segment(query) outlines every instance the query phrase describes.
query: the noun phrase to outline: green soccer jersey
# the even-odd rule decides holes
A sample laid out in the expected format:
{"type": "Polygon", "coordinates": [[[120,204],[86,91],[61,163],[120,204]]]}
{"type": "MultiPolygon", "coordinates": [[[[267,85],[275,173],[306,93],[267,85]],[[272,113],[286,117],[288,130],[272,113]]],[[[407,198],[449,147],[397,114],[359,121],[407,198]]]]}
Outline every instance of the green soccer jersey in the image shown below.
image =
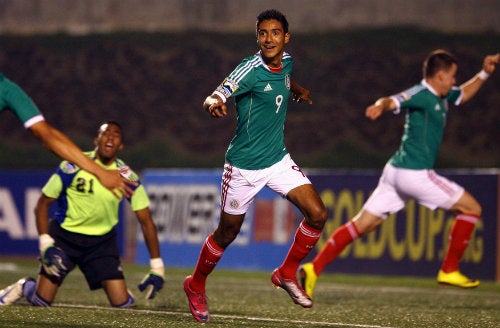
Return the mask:
{"type": "Polygon", "coordinates": [[[37,107],[28,95],[16,84],[0,73],[0,113],[4,110],[11,110],[19,119],[24,125],[27,128],[36,123],[45,120],[37,107]]]}
{"type": "MultiPolygon", "coordinates": [[[[112,192],[105,188],[95,176],[64,160],[42,189],[43,194],[47,197],[57,199],[57,206],[55,217],[60,226],[68,231],[86,235],[101,236],[111,231],[118,222],[118,213],[120,200],[115,197],[112,192]]],[[[129,201],[134,212],[149,207],[149,199],[143,185],[139,183],[129,201]]],[[[108,166],[104,166],[95,156],[95,151],[85,153],[99,165],[110,170],[122,169],[121,171],[128,168],[124,162],[118,159],[108,166]]],[[[136,181],[138,178],[136,174],[128,169],[129,179],[136,181]]]]}
{"type": "Polygon", "coordinates": [[[434,165],[443,137],[450,102],[458,105],[462,96],[461,88],[453,87],[446,97],[439,98],[435,92],[425,81],[391,97],[399,104],[399,108],[406,109],[405,125],[400,147],[396,153],[390,158],[389,163],[396,167],[410,169],[432,169],[434,165]]]}
{"type": "Polygon", "coordinates": [[[252,56],[244,59],[235,69],[218,87],[215,92],[225,100],[230,97],[234,97],[237,111],[237,126],[236,133],[229,146],[226,153],[226,160],[238,168],[255,170],[269,167],[281,160],[287,153],[284,141],[284,125],[290,93],[290,78],[293,66],[293,60],[289,54],[283,53],[282,68],[279,72],[271,71],[261,57],[260,52],[252,56]]]}

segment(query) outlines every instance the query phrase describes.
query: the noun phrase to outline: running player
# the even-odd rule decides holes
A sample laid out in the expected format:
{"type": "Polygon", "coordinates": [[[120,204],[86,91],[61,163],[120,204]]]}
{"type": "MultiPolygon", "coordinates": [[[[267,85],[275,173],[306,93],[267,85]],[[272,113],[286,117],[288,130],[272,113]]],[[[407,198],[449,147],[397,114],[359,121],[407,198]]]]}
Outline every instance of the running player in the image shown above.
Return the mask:
{"type": "MultiPolygon", "coordinates": [[[[0,305],[9,305],[23,296],[34,306],[50,306],[54,300],[59,287],[68,273],[78,265],[84,275],[91,290],[104,288],[110,303],[114,307],[127,308],[134,304],[134,298],[126,285],[119,257],[116,227],[118,220],[119,200],[90,173],[64,160],[43,188],[35,210],[36,224],[39,235],[39,244],[41,265],[37,282],[30,278],[24,278],[0,292],[0,305]],[[49,206],[57,201],[57,208],[54,219],[49,220],[49,206]]],[[[141,291],[148,289],[147,298],[153,298],[163,285],[164,267],[160,254],[156,228],[153,222],[149,208],[149,199],[143,186],[136,175],[121,159],[117,158],[117,153],[123,148],[122,130],[119,124],[111,120],[100,126],[97,136],[94,141],[95,150],[85,155],[106,170],[118,170],[126,177],[138,183],[135,193],[128,199],[139,221],[150,256],[151,271],[139,285],[141,291]]]]}
{"type": "Polygon", "coordinates": [[[244,59],[204,102],[203,107],[213,117],[219,118],[227,114],[226,100],[231,97],[235,98],[237,114],[237,131],[227,150],[222,181],[221,211],[219,224],[215,231],[207,237],[202,247],[194,272],[185,279],[184,288],[193,317],[200,322],[209,322],[209,312],[206,300],[205,286],[207,277],[215,267],[226,249],[238,235],[246,213],[256,194],[266,185],[296,205],[304,215],[304,219],[296,231],[293,243],[284,261],[273,273],[271,278],[273,285],[286,290],[294,302],[307,308],[312,306],[312,302],[298,283],[296,273],[301,260],[309,253],[318,240],[326,219],[326,210],[319,196],[309,180],[288,154],[285,146],[283,129],[290,95],[293,93],[294,100],[312,103],[309,92],[291,81],[293,62],[292,57],[283,50],[290,39],[287,20],[283,14],[275,10],[267,10],[258,15],[256,26],[257,39],[260,50],[257,54],[244,59]]]}
{"type": "Polygon", "coordinates": [[[118,192],[126,196],[131,196],[134,183],[122,177],[115,171],[105,170],[83,154],[81,149],[72,142],[68,137],[45,121],[44,117],[30,97],[15,83],[0,73],[0,111],[9,110],[13,112],[24,125],[25,128],[30,130],[42,143],[44,146],[62,158],[76,164],[80,167],[96,176],[105,187],[113,191],[117,198],[121,197],[118,192]]]}
{"type": "Polygon", "coordinates": [[[450,104],[460,105],[470,100],[494,71],[500,59],[500,54],[486,56],[481,71],[459,87],[455,86],[458,66],[456,59],[448,52],[441,50],[435,50],[428,55],[423,64],[423,80],[415,86],[393,96],[380,98],[366,109],[366,116],[374,121],[387,110],[398,114],[402,109],[406,110],[406,120],[404,133],[399,150],[390,158],[383,171],[377,187],[368,199],[359,213],[350,221],[335,230],[321,252],[309,263],[304,264],[300,270],[301,282],[308,295],[312,297],[317,279],[327,264],[334,260],[346,246],[358,238],[372,231],[386,219],[388,215],[402,209],[409,198],[413,198],[423,205],[431,209],[441,208],[456,214],[456,218],[450,233],[449,246],[437,278],[438,283],[468,288],[479,286],[479,281],[468,278],[459,271],[459,262],[466,248],[473,230],[481,215],[481,207],[473,196],[461,186],[437,174],[433,169],[436,157],[441,144],[450,104]]]}

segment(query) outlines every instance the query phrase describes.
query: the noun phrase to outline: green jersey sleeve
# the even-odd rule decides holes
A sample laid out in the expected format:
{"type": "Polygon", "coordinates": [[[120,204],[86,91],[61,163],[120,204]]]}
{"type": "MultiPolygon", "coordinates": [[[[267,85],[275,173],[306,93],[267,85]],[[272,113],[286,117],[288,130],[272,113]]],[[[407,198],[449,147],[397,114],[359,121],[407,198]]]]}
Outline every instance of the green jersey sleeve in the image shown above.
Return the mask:
{"type": "Polygon", "coordinates": [[[43,116],[40,111],[30,97],[15,83],[0,73],[0,112],[7,109],[13,112],[23,124],[26,129],[36,123],[44,120],[43,116]]]}

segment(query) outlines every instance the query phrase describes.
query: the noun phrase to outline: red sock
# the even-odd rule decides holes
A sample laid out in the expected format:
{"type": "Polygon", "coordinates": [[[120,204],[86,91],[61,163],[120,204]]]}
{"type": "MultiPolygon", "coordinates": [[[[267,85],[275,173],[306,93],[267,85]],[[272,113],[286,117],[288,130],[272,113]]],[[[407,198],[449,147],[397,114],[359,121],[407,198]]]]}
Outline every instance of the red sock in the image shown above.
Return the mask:
{"type": "Polygon", "coordinates": [[[349,221],[334,231],[331,236],[327,243],[324,247],[317,255],[312,262],[317,275],[320,275],[326,265],[333,261],[345,248],[349,244],[356,239],[360,237],[360,235],[356,227],[352,221],[349,221]]]}
{"type": "Polygon", "coordinates": [[[441,268],[446,273],[458,270],[460,260],[464,252],[468,245],[471,235],[476,223],[480,218],[476,216],[467,214],[459,214],[456,218],[454,223],[450,231],[449,242],[448,249],[441,268]]]}
{"type": "Polygon", "coordinates": [[[222,256],[224,251],[224,250],[215,243],[211,234],[206,239],[201,249],[199,257],[196,266],[192,275],[192,279],[189,287],[196,292],[204,292],[205,288],[206,280],[208,276],[213,270],[222,256]]]}
{"type": "Polygon", "coordinates": [[[291,279],[296,279],[296,273],[300,263],[307,255],[315,245],[319,238],[321,233],[321,230],[314,229],[307,225],[304,220],[303,220],[297,229],[295,235],[294,240],[285,259],[279,268],[279,272],[284,278],[291,279]]]}

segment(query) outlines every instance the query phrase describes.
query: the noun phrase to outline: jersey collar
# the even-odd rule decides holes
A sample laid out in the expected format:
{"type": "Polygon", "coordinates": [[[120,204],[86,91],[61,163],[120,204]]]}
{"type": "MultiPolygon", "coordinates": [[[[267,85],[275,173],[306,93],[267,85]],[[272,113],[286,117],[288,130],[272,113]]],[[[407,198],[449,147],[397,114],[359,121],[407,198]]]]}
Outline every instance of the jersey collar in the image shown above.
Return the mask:
{"type": "Polygon", "coordinates": [[[429,91],[438,97],[439,97],[438,93],[436,91],[430,84],[425,81],[425,79],[423,79],[421,83],[428,89],[429,89],[429,91]]]}
{"type": "Polygon", "coordinates": [[[267,65],[264,60],[262,56],[262,52],[260,51],[259,50],[258,54],[261,62],[264,67],[268,70],[274,73],[276,73],[280,72],[283,68],[283,64],[281,61],[281,64],[279,68],[273,68],[267,65]]]}

